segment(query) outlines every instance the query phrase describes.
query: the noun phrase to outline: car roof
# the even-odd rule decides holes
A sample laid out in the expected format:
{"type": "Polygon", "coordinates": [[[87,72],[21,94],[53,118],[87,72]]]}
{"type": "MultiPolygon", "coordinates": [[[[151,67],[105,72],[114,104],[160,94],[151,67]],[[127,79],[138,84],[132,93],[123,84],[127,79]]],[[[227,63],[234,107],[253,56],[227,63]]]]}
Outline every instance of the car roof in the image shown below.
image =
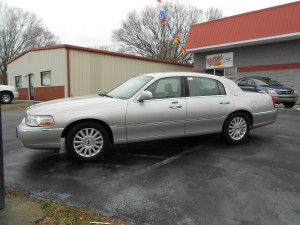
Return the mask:
{"type": "Polygon", "coordinates": [[[218,80],[222,80],[226,78],[223,77],[210,74],[201,73],[197,72],[161,72],[157,73],[154,73],[142,74],[138,76],[150,76],[154,78],[160,78],[176,76],[197,76],[207,78],[213,78],[218,80]]]}
{"type": "Polygon", "coordinates": [[[240,78],[237,80],[246,79],[256,79],[264,80],[268,80],[272,79],[268,77],[263,77],[253,76],[251,77],[246,77],[240,78]]]}

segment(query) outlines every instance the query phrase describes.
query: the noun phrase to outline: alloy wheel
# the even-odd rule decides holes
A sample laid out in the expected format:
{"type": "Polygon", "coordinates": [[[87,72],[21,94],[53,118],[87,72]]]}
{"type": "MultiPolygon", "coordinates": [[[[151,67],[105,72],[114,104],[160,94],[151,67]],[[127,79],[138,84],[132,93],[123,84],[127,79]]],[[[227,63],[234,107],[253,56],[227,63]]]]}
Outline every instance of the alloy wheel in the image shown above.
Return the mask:
{"type": "Polygon", "coordinates": [[[98,154],[102,149],[103,148],[104,140],[102,134],[97,129],[93,128],[85,128],[81,130],[74,136],[73,143],[73,147],[77,154],[85,158],[89,158],[94,156],[98,154]]]}

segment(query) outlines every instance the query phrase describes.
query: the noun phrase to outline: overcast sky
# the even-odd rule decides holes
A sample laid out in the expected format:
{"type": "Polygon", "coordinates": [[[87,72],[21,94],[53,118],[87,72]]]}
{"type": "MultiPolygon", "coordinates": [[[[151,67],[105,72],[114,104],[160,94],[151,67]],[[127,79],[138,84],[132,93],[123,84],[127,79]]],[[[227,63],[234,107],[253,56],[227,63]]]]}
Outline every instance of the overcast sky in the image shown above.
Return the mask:
{"type": "MultiPolygon", "coordinates": [[[[61,43],[89,47],[103,45],[110,45],[111,34],[113,30],[120,27],[121,22],[132,9],[141,10],[147,5],[156,6],[158,0],[120,0],[116,1],[110,0],[39,0],[0,0],[10,6],[15,6],[34,13],[43,20],[46,27],[58,36],[61,43]]],[[[229,16],[283,4],[295,2],[295,0],[235,0],[178,0],[181,2],[192,4],[204,10],[211,6],[218,7],[222,10],[225,16],[229,16]]],[[[173,0],[161,0],[164,2],[173,0]]],[[[172,15],[167,16],[172,17],[172,15]]]]}

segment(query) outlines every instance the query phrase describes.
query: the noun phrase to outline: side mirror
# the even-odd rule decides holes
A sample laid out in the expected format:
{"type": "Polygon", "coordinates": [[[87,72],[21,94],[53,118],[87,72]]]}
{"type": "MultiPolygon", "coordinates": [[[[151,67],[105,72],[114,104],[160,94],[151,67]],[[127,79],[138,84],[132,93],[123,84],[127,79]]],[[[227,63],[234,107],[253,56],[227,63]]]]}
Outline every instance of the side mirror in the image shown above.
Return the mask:
{"type": "Polygon", "coordinates": [[[149,100],[153,98],[151,97],[153,97],[151,92],[149,91],[143,91],[139,97],[138,97],[137,101],[142,102],[146,100],[149,100]]]}

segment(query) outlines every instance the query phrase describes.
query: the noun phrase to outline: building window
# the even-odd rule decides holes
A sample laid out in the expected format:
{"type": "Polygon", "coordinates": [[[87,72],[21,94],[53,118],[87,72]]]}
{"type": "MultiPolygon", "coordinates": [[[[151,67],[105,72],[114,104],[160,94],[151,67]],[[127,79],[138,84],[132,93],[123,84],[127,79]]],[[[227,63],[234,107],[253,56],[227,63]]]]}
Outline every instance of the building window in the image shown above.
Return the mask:
{"type": "Polygon", "coordinates": [[[51,86],[51,71],[43,71],[45,72],[41,72],[41,85],[44,86],[51,86]]]}
{"type": "Polygon", "coordinates": [[[15,87],[17,88],[21,88],[22,86],[22,77],[20,74],[19,76],[15,76],[15,87]]]}
{"type": "Polygon", "coordinates": [[[236,80],[237,78],[237,68],[235,67],[229,67],[225,68],[221,68],[211,69],[207,69],[206,68],[205,73],[219,76],[223,76],[227,78],[232,80],[236,80]]]}

